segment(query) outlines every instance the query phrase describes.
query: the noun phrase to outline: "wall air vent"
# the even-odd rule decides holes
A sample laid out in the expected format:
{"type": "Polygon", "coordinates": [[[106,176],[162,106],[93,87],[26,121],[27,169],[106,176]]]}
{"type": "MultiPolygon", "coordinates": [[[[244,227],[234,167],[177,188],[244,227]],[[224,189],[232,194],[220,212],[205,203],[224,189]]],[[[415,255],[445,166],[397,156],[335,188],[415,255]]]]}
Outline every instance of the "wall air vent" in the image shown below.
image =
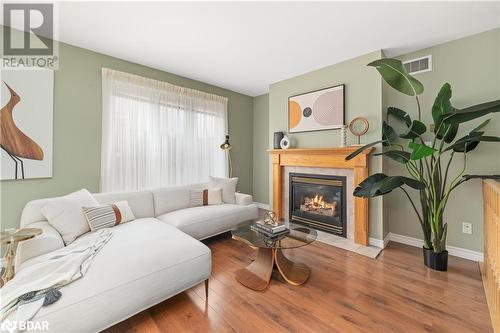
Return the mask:
{"type": "Polygon", "coordinates": [[[432,55],[427,56],[403,62],[403,64],[408,73],[413,74],[414,74],[431,71],[432,69],[432,55]]]}

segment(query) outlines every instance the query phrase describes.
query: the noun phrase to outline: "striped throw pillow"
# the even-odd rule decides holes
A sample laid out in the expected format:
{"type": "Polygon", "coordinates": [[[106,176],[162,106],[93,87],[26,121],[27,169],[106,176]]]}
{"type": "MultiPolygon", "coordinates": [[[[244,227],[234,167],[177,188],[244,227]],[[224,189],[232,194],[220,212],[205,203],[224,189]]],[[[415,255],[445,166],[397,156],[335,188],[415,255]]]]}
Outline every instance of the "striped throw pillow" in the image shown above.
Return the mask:
{"type": "Polygon", "coordinates": [[[190,207],[202,206],[211,205],[218,205],[222,204],[222,188],[215,188],[213,189],[190,190],[190,207]]]}
{"type": "Polygon", "coordinates": [[[93,207],[82,207],[86,219],[91,231],[97,230],[103,228],[107,228],[115,226],[119,224],[131,221],[135,219],[135,217],[132,211],[129,206],[127,201],[121,201],[108,205],[93,207]]]}

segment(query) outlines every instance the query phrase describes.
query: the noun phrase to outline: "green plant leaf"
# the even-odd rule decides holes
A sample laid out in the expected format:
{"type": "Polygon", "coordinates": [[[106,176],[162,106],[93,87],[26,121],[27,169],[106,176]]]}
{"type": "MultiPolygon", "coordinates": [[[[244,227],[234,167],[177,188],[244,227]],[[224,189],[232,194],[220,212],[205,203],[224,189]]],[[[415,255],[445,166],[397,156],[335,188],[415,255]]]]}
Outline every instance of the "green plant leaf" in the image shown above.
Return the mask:
{"type": "Polygon", "coordinates": [[[370,190],[370,197],[374,197],[382,195],[384,195],[391,192],[392,190],[401,186],[404,184],[400,177],[396,176],[397,177],[394,177],[389,176],[384,179],[374,184],[370,190]]]}
{"type": "Polygon", "coordinates": [[[408,177],[400,176],[399,176],[403,182],[405,184],[415,189],[420,190],[421,190],[425,188],[425,184],[419,181],[408,177]]]}
{"type": "Polygon", "coordinates": [[[441,247],[442,249],[446,249],[446,241],[448,228],[448,224],[446,223],[445,223],[442,230],[441,235],[440,244],[441,242],[441,247]]]}
{"type": "Polygon", "coordinates": [[[450,124],[443,126],[441,124],[443,116],[444,115],[453,111],[453,107],[450,101],[452,94],[451,87],[449,83],[445,83],[441,88],[436,98],[432,107],[432,115],[434,122],[437,139],[442,139],[446,131],[450,124]]]}
{"type": "Polygon", "coordinates": [[[500,100],[496,100],[489,102],[480,104],[469,107],[464,109],[456,110],[443,116],[443,121],[452,124],[456,124],[465,122],[481,117],[490,113],[495,113],[500,112],[500,100]]]}
{"type": "Polygon", "coordinates": [[[471,131],[472,132],[478,132],[486,126],[488,125],[488,124],[491,120],[492,119],[487,119],[471,131]]]}
{"type": "Polygon", "coordinates": [[[449,83],[445,83],[441,88],[434,102],[432,109],[432,114],[436,133],[435,134],[438,139],[443,139],[447,143],[451,143],[454,139],[458,131],[459,123],[442,123],[445,115],[457,110],[451,105],[450,101],[452,94],[451,87],[449,83]]]}
{"type": "Polygon", "coordinates": [[[370,63],[368,65],[376,68],[381,75],[384,80],[392,87],[398,91],[407,95],[413,96],[421,94],[424,90],[422,83],[421,83],[409,74],[407,72],[400,60],[388,58],[377,60],[370,63]]]}
{"type": "Polygon", "coordinates": [[[491,179],[500,180],[500,175],[463,175],[462,178],[466,179],[464,180],[477,179],[491,179]]]}
{"type": "Polygon", "coordinates": [[[453,123],[451,124],[446,124],[444,128],[445,128],[444,134],[444,138],[443,138],[446,143],[451,143],[455,138],[458,131],[459,125],[458,123],[453,123]]]}
{"type": "Polygon", "coordinates": [[[481,136],[480,139],[480,141],[491,142],[500,142],[500,137],[490,136],[481,136]]]}
{"type": "Polygon", "coordinates": [[[432,155],[433,153],[437,151],[437,150],[424,144],[420,144],[413,142],[409,142],[409,146],[412,150],[412,152],[410,158],[412,160],[419,160],[428,156],[432,155]]]}
{"type": "Polygon", "coordinates": [[[354,189],[353,194],[354,196],[361,197],[370,197],[370,190],[374,184],[388,177],[388,176],[382,173],[377,173],[372,175],[371,175],[364,180],[354,189]]]}
{"type": "Polygon", "coordinates": [[[382,125],[382,138],[384,142],[381,143],[385,146],[389,146],[392,142],[394,142],[398,139],[398,135],[393,128],[384,121],[382,125]]]}
{"type": "Polygon", "coordinates": [[[367,178],[357,186],[353,193],[354,196],[361,197],[369,198],[378,196],[386,194],[390,192],[394,189],[402,186],[407,185],[415,189],[422,189],[425,185],[421,182],[407,177],[401,176],[388,176],[382,173],[379,173],[372,175],[367,178]]]}
{"type": "Polygon", "coordinates": [[[363,146],[359,148],[355,151],[347,156],[345,158],[346,161],[350,160],[361,153],[365,150],[377,144],[382,143],[386,140],[379,140],[374,142],[373,142],[363,146]]]}
{"type": "MultiPolygon", "coordinates": [[[[484,128],[490,121],[490,119],[487,119],[471,131],[468,136],[462,138],[458,140],[454,145],[459,145],[459,142],[464,143],[464,141],[468,141],[472,142],[472,139],[478,136],[481,136],[484,132],[479,131],[484,128]],[[473,133],[481,133],[481,135],[477,134],[470,136],[473,133]]],[[[459,125],[458,123],[454,124],[448,124],[448,131],[445,135],[444,139],[446,143],[451,143],[455,137],[457,133],[459,125]]],[[[471,147],[477,147],[479,141],[476,143],[474,143],[468,147],[463,146],[462,153],[466,147],[469,152],[471,147]]],[[[447,150],[454,149],[449,147],[447,150]]]]}
{"type": "Polygon", "coordinates": [[[470,132],[469,134],[457,140],[456,142],[444,149],[444,153],[446,151],[452,150],[459,149],[465,150],[467,144],[472,142],[481,137],[484,132],[470,132]]]}
{"type": "Polygon", "coordinates": [[[478,146],[480,142],[500,142],[500,138],[499,137],[489,136],[480,136],[480,137],[476,139],[466,143],[463,145],[452,149],[456,152],[463,152],[463,153],[472,151],[473,150],[478,146]]]}
{"type": "Polygon", "coordinates": [[[444,151],[452,150],[460,153],[469,152],[473,150],[478,146],[480,142],[500,142],[500,138],[493,136],[483,136],[484,132],[480,131],[481,132],[472,132],[456,141],[456,142],[445,149],[444,151]]]}
{"type": "Polygon", "coordinates": [[[410,127],[408,128],[407,132],[404,133],[400,135],[401,138],[408,139],[413,139],[418,137],[422,134],[426,132],[426,125],[420,121],[416,120],[413,120],[410,127]]]}
{"type": "Polygon", "coordinates": [[[393,116],[399,120],[405,122],[407,126],[410,126],[412,124],[412,120],[409,114],[406,112],[398,108],[393,107],[389,107],[387,110],[387,114],[393,116]]]}
{"type": "Polygon", "coordinates": [[[373,154],[373,156],[382,156],[380,155],[386,156],[398,162],[403,164],[407,163],[410,159],[410,153],[405,151],[397,150],[390,150],[381,153],[373,154]]]}

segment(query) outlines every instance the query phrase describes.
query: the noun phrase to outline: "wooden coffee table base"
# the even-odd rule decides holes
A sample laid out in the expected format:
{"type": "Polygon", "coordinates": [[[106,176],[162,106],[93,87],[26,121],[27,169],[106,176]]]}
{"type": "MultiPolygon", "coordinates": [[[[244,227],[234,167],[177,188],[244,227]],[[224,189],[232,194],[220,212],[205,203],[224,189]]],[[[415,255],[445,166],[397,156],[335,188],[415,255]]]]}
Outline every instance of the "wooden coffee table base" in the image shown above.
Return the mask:
{"type": "Polygon", "coordinates": [[[237,281],[249,288],[254,290],[261,291],[266,289],[270,281],[274,267],[276,267],[283,279],[288,283],[294,285],[300,285],[306,282],[310,275],[310,271],[309,267],[301,263],[296,263],[287,258],[282,252],[281,249],[259,248],[255,259],[250,265],[245,268],[237,270],[235,276],[237,281]]]}

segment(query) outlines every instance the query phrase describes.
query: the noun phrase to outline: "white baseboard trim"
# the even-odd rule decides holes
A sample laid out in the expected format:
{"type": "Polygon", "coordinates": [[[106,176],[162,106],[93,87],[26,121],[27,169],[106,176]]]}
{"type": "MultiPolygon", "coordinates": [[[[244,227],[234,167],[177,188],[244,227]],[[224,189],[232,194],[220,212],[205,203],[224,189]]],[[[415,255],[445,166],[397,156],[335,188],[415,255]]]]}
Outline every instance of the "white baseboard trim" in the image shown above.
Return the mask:
{"type": "Polygon", "coordinates": [[[271,206],[268,204],[267,204],[256,202],[253,203],[256,204],[259,209],[268,210],[268,211],[271,210],[271,206]]]}
{"type": "Polygon", "coordinates": [[[370,246],[373,246],[379,248],[384,248],[384,244],[383,240],[378,239],[370,237],[368,242],[370,246]]]}
{"type": "Polygon", "coordinates": [[[384,248],[387,247],[388,244],[390,240],[390,233],[388,233],[385,237],[383,242],[384,248]]]}
{"type": "MultiPolygon", "coordinates": [[[[448,253],[451,255],[470,260],[480,262],[484,261],[484,256],[482,252],[478,252],[453,246],[447,246],[448,253]]],[[[393,233],[389,233],[389,237],[390,241],[392,241],[416,247],[423,247],[423,240],[411,237],[393,233]]]]}
{"type": "Polygon", "coordinates": [[[411,237],[393,233],[389,232],[389,240],[392,241],[416,247],[422,247],[423,245],[423,240],[411,237]]]}
{"type": "Polygon", "coordinates": [[[387,234],[385,238],[383,240],[370,237],[369,240],[369,245],[372,246],[374,246],[383,249],[386,247],[389,242],[389,238],[390,234],[387,234]]]}

